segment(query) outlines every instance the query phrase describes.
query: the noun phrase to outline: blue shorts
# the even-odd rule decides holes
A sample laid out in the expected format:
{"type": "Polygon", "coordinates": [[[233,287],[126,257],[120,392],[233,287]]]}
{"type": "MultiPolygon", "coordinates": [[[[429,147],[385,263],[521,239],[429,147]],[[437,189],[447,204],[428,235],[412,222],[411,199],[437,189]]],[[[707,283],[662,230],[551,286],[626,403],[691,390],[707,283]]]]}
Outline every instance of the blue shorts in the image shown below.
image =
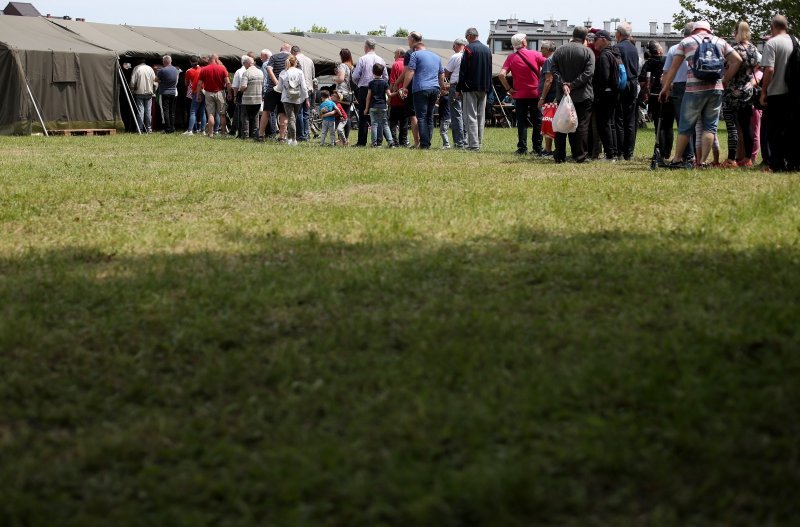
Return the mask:
{"type": "Polygon", "coordinates": [[[681,107],[678,131],[682,135],[688,135],[692,134],[698,121],[702,123],[703,132],[710,132],[716,134],[722,105],[723,95],[723,91],[719,90],[707,90],[709,91],[691,92],[685,92],[681,107]]]}

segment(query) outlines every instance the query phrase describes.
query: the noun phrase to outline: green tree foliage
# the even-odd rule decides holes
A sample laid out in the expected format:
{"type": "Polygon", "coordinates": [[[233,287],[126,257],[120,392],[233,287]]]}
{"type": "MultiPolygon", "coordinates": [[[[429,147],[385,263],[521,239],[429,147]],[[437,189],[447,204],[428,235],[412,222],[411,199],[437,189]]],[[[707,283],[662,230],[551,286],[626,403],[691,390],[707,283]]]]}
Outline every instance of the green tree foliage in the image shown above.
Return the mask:
{"type": "Polygon", "coordinates": [[[380,30],[372,30],[367,32],[367,35],[370,36],[384,36],[384,32],[383,31],[379,29],[380,30]]]}
{"type": "Polygon", "coordinates": [[[397,29],[393,35],[395,37],[408,37],[410,31],[404,28],[401,27],[397,29]]]}
{"type": "Polygon", "coordinates": [[[269,31],[263,19],[253,16],[246,16],[236,17],[235,29],[242,31],[269,31]]]}
{"type": "Polygon", "coordinates": [[[336,30],[335,33],[336,34],[348,35],[351,34],[350,30],[336,30]]]}
{"type": "Polygon", "coordinates": [[[314,33],[328,33],[328,28],[324,26],[320,26],[316,24],[313,24],[309,32],[314,33]]]}
{"type": "Polygon", "coordinates": [[[678,0],[682,10],[674,15],[675,28],[681,28],[688,22],[696,20],[707,20],[718,35],[730,37],[734,35],[736,23],[741,20],[747,21],[751,26],[755,40],[759,39],[760,35],[768,32],[771,18],[776,14],[785,14],[793,27],[800,22],[800,3],[796,0],[765,0],[761,1],[743,0],[678,0]]]}

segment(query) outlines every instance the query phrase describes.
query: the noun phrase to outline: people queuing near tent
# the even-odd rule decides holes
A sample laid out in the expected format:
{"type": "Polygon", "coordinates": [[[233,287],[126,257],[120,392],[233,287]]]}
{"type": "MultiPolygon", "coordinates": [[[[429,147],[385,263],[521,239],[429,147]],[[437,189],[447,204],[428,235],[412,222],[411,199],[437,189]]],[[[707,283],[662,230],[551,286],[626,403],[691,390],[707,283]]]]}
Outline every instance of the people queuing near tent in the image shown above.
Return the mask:
{"type": "MultiPolygon", "coordinates": [[[[711,166],[751,168],[759,152],[767,171],[800,170],[800,149],[796,149],[800,70],[800,45],[790,34],[787,18],[776,14],[762,54],[755,45],[747,22],[738,22],[732,44],[714,33],[706,20],[686,24],[682,41],[665,51],[657,41],[647,42],[640,62],[630,23],[621,23],[614,32],[575,26],[570,42],[559,47],[547,40],[540,43],[540,52],[530,48],[525,34],[514,35],[510,41],[515,51],[507,56],[498,78],[515,116],[517,129],[516,154],[527,154],[530,127],[530,153],[537,157],[552,157],[556,163],[567,162],[567,142],[574,162],[597,160],[612,162],[634,158],[640,103],[645,108],[657,132],[653,162],[672,169],[711,166]],[[566,100],[575,113],[575,129],[552,132],[552,115],[566,100]],[[727,155],[722,162],[718,133],[720,118],[726,123],[727,155]]],[[[492,55],[474,27],[452,43],[453,54],[445,61],[427,49],[422,34],[413,30],[407,38],[409,49],[396,49],[390,66],[375,51],[378,42],[368,37],[357,61],[348,48],[341,49],[327,97],[321,100],[313,61],[297,47],[285,42],[277,53],[261,50],[259,68],[253,53],[243,56],[231,82],[217,55],[192,57],[184,78],[189,105],[187,135],[200,131],[212,138],[226,127],[226,104],[233,120],[233,133],[243,139],[273,139],[291,146],[320,136],[320,127],[326,131],[325,142],[354,146],[431,148],[437,114],[442,147],[480,151],[489,101],[501,101],[492,80],[492,55]],[[358,138],[353,145],[349,140],[350,124],[358,122],[358,138]],[[323,121],[313,125],[312,114],[323,121]]],[[[158,93],[164,132],[174,133],[178,75],[168,55],[156,71],[142,61],[133,71],[130,83],[141,133],[153,132],[149,100],[158,93]]]]}

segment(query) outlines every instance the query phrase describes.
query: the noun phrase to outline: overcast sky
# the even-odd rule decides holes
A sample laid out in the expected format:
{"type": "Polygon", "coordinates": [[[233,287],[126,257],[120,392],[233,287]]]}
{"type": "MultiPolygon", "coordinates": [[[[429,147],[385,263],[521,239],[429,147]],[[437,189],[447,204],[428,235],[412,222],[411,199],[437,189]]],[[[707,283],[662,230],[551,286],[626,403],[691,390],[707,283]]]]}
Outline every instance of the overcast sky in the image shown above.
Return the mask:
{"type": "Polygon", "coordinates": [[[233,29],[237,16],[252,15],[262,18],[271,31],[281,32],[296,27],[307,31],[313,23],[324,26],[330,30],[345,29],[363,34],[385,24],[390,35],[399,27],[421,31],[426,38],[447,40],[461,36],[468,26],[477,26],[483,40],[488,30],[490,20],[515,17],[521,20],[567,19],[571,23],[581,23],[590,18],[596,27],[602,27],[602,21],[611,18],[627,19],[634,24],[634,31],[648,31],[650,20],[661,23],[672,20],[672,15],[679,10],[678,0],[660,2],[634,2],[618,0],[557,0],[550,2],[529,2],[520,7],[520,3],[506,0],[473,0],[432,2],[428,1],[388,2],[384,0],[351,1],[309,0],[277,2],[248,0],[242,1],[210,0],[140,0],[117,2],[102,0],[73,0],[67,1],[31,0],[42,14],[67,15],[93,22],[185,28],[233,29]]]}

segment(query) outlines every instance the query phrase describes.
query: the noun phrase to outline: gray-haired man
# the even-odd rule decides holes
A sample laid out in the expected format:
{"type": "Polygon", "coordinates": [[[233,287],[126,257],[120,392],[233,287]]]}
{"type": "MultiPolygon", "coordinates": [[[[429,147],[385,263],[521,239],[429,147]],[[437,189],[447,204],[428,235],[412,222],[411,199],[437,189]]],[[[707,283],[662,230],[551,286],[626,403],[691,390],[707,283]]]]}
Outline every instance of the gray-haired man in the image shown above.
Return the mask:
{"type": "Polygon", "coordinates": [[[162,117],[164,122],[164,132],[170,134],[175,132],[175,117],[177,97],[177,85],[179,76],[179,72],[172,64],[172,57],[166,54],[162,59],[163,67],[157,72],[158,87],[158,91],[160,98],[162,117]]]}
{"type": "Polygon", "coordinates": [[[462,111],[462,100],[456,97],[456,88],[459,79],[460,67],[464,49],[468,43],[465,38],[459,38],[454,41],[452,48],[454,53],[449,59],[445,67],[445,76],[450,86],[448,98],[450,107],[450,117],[454,148],[465,148],[464,129],[462,111]]]}
{"type": "MultiPolygon", "coordinates": [[[[373,80],[373,66],[377,63],[384,65],[384,69],[382,78],[388,81],[388,76],[385,61],[374,52],[377,44],[374,39],[370,38],[365,41],[364,48],[365,55],[360,58],[351,75],[352,81],[358,85],[357,98],[359,109],[361,115],[366,107],[366,100],[369,89],[368,88],[369,83],[373,80]]],[[[370,127],[370,121],[368,116],[360,115],[359,121],[358,140],[356,146],[363,147],[367,145],[367,138],[370,127]]]]}
{"type": "Polygon", "coordinates": [[[463,116],[467,140],[467,150],[478,151],[482,144],[485,121],[485,111],[488,93],[492,88],[492,54],[489,48],[478,40],[479,32],[474,28],[469,28],[464,35],[469,43],[464,51],[460,67],[456,96],[463,95],[463,116]]]}

